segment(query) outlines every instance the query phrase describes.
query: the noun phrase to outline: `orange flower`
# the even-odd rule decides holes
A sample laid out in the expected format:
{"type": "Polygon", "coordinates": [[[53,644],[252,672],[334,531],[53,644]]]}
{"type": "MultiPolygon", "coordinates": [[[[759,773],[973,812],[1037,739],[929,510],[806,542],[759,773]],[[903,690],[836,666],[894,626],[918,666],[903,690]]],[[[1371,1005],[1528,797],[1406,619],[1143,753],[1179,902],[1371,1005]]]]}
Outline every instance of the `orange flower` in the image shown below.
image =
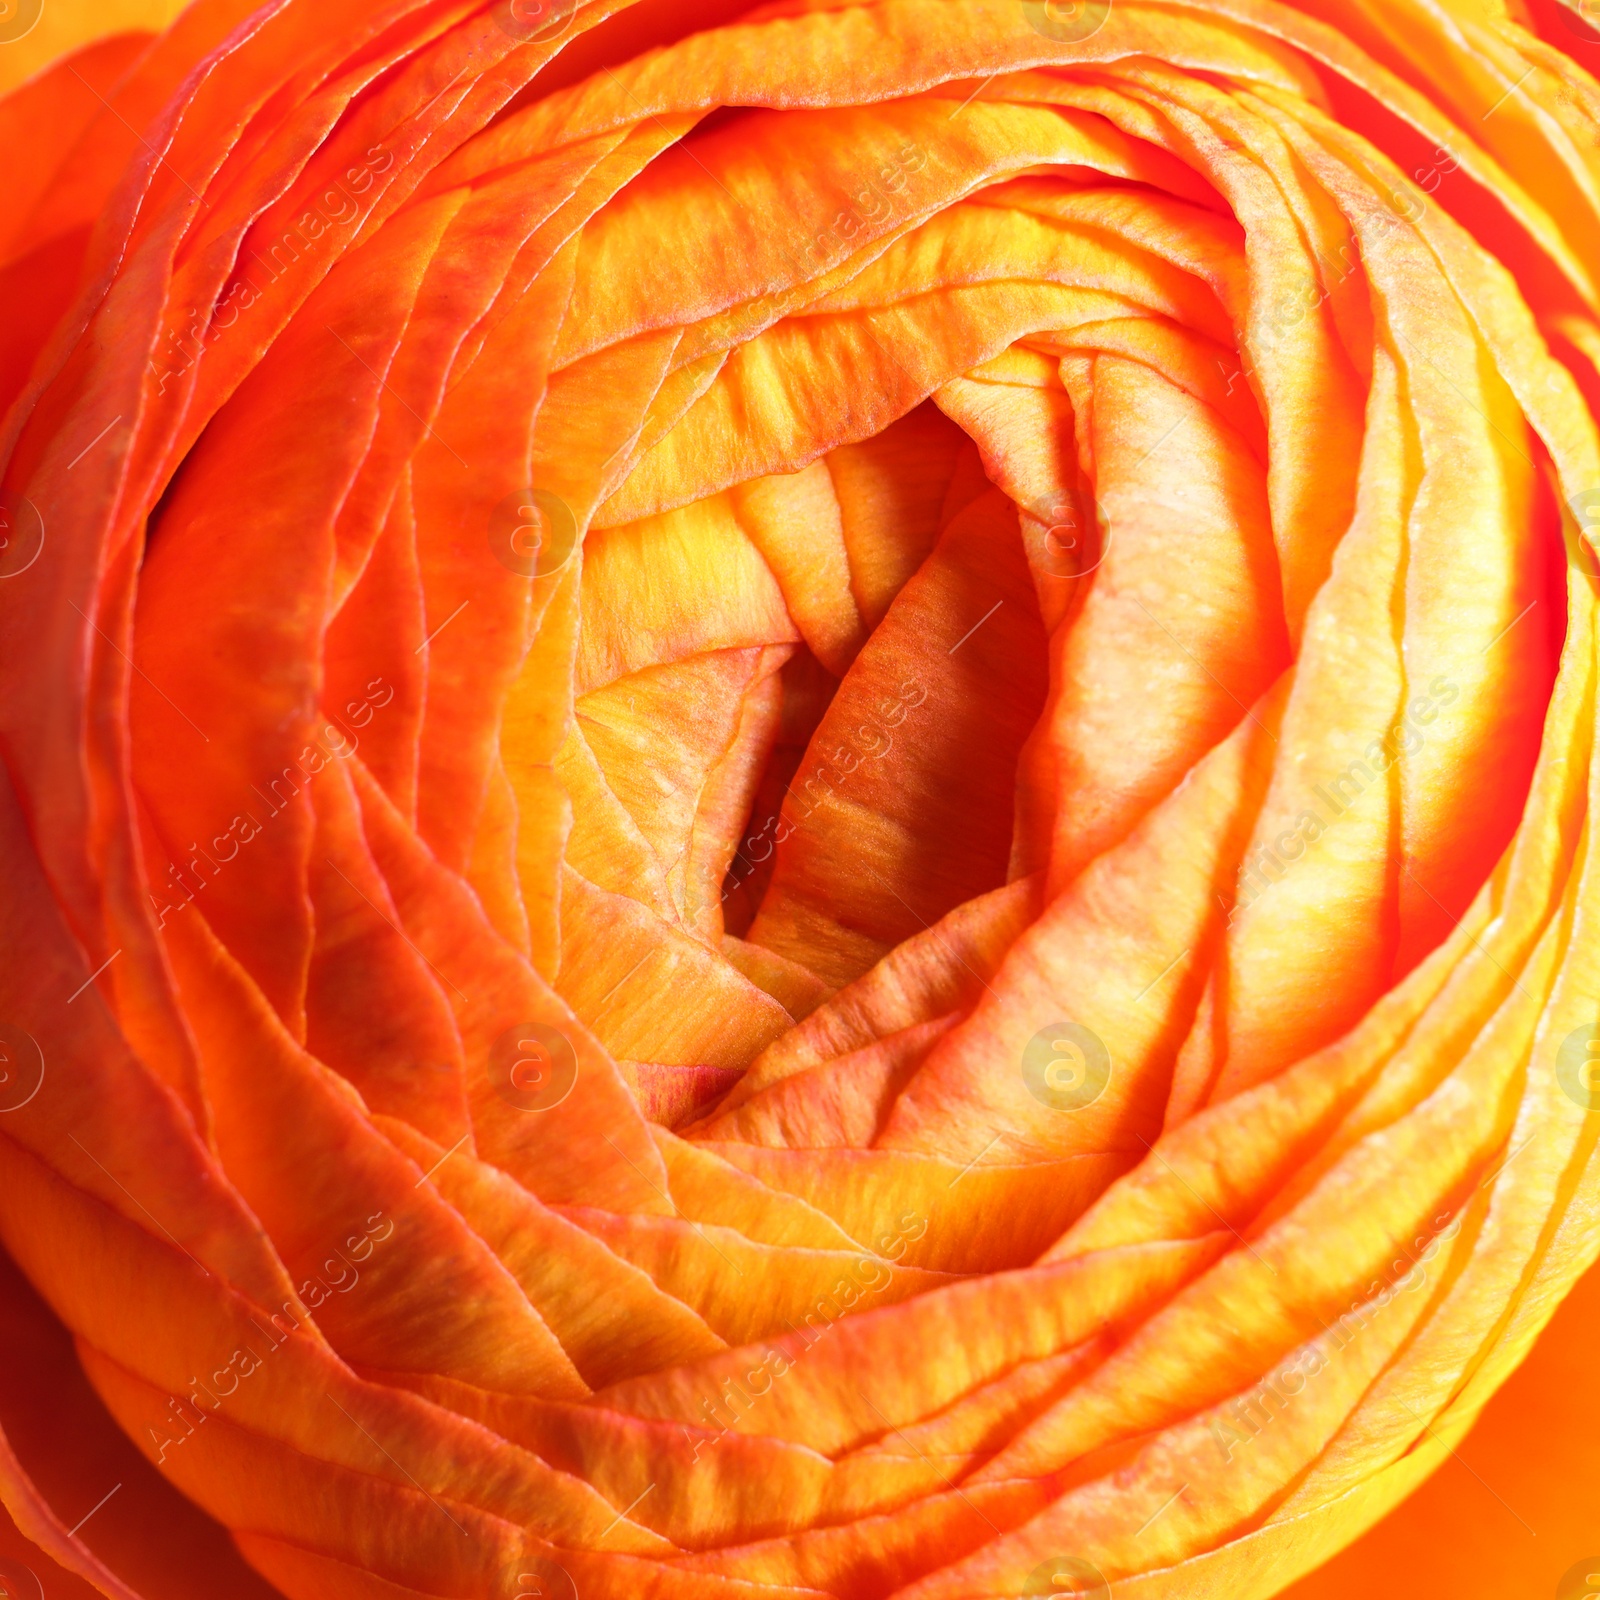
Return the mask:
{"type": "MultiPolygon", "coordinates": [[[[0,751],[0,1264],[0,1591],[33,1597],[758,1597],[1270,1596],[1337,1554],[1442,1466],[1600,1249],[1600,949],[1591,838],[1600,500],[1600,90],[1574,58],[1600,58],[1600,32],[1567,0],[782,0],[750,12],[727,0],[199,0],[166,32],[93,42],[0,101],[11,179],[0,199],[0,751]]],[[[1586,1523],[1545,1502],[1539,1558],[1452,1594],[1587,1593],[1586,1523]]],[[[1483,1512],[1433,1487],[1388,1527],[1451,1541],[1483,1512]]],[[[1574,1347],[1569,1329],[1514,1380],[1534,1408],[1574,1347]]],[[[1308,1585],[1372,1581],[1364,1545],[1308,1585]]]]}

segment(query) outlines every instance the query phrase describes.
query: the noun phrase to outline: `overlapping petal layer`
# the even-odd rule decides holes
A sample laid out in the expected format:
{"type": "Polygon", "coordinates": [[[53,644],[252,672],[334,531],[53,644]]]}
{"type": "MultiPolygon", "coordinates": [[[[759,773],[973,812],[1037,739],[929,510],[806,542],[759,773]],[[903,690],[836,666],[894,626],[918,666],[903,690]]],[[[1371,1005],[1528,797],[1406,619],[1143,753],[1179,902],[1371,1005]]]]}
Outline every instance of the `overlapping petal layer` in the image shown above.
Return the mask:
{"type": "Polygon", "coordinates": [[[16,1266],[3,1348],[60,1390],[129,1496],[99,1543],[24,1385],[1,1401],[0,1499],[70,1593],[337,1596],[939,1597],[1272,1595],[1349,1542],[1439,1466],[1600,1249],[1594,723],[1600,498],[1600,88],[1564,53],[1582,19],[1498,5],[1252,0],[786,0],[759,9],[614,0],[199,0],[166,35],[96,44],[0,103],[31,153],[0,205],[3,577],[0,1240],[16,1266]],[[133,1504],[179,1530],[141,1539],[133,1504]]]}

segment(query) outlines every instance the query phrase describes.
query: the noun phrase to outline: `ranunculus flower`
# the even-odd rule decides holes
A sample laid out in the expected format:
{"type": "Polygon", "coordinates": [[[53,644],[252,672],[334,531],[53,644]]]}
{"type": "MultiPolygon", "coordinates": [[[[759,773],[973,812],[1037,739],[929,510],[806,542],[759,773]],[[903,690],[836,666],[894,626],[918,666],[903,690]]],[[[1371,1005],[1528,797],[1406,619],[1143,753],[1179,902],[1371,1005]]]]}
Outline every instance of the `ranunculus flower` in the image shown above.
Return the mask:
{"type": "MultiPolygon", "coordinates": [[[[167,33],[95,42],[0,101],[0,535],[0,1243],[1,1590],[13,1596],[739,1600],[1269,1596],[1338,1553],[1442,1466],[1600,1249],[1600,892],[1591,822],[1600,502],[1600,89],[1573,57],[1600,54],[1583,6],[1544,0],[801,0],[198,0],[167,33]]],[[[1586,1593],[1589,1551],[1556,1535],[1518,1593],[1586,1593]]],[[[1420,1537],[1495,1513],[1488,1498],[1426,1513],[1420,1537]]]]}

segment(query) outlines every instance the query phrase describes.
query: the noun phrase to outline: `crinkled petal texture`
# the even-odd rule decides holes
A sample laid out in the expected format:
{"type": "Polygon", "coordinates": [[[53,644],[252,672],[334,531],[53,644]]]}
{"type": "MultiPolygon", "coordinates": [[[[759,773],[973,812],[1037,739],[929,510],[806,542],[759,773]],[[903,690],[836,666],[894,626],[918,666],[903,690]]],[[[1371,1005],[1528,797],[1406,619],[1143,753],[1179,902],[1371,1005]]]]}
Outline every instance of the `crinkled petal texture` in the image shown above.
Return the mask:
{"type": "Polygon", "coordinates": [[[198,0],[166,34],[98,43],[0,102],[17,177],[0,198],[0,513],[0,1244],[0,1469],[6,1593],[171,1597],[745,1597],[1269,1596],[1348,1545],[1440,1466],[1600,1249],[1600,873],[1592,849],[1600,500],[1600,90],[1566,52],[1590,48],[1572,8],[1413,0],[782,0],[750,12],[721,0],[198,0]]]}

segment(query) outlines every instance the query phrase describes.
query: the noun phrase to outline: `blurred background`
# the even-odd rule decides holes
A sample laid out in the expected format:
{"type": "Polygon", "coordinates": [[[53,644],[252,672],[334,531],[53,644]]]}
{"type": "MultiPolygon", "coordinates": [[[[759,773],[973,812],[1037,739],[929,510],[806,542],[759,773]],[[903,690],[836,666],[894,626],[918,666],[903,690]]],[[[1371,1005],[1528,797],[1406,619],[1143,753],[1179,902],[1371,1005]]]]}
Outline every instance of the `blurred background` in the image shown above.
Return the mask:
{"type": "Polygon", "coordinates": [[[93,39],[132,29],[159,30],[172,21],[184,7],[183,0],[0,0],[0,93],[10,90],[54,59],[93,39]],[[28,29],[20,38],[12,37],[22,28],[28,29]]]}

